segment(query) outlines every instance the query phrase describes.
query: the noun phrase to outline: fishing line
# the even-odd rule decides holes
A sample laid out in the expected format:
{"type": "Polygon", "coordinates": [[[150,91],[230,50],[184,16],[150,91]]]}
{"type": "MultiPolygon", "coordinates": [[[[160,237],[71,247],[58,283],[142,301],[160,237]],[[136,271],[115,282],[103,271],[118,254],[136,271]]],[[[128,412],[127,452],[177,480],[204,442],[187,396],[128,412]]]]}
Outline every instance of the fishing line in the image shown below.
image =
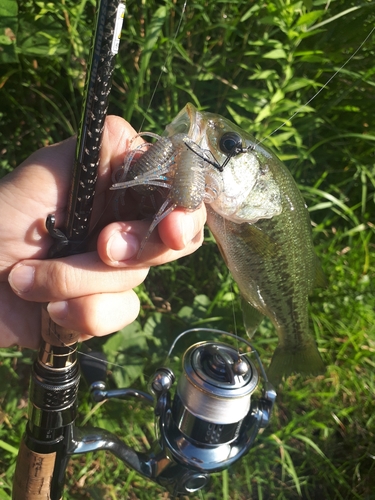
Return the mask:
{"type": "MultiPolygon", "coordinates": [[[[86,357],[90,359],[97,360],[98,358],[94,355],[93,355],[88,352],[84,352],[78,349],[73,348],[69,345],[61,341],[60,337],[50,330],[50,334],[72,353],[76,351],[80,356],[86,357]]],[[[101,359],[101,362],[107,366],[116,367],[122,370],[122,372],[125,368],[124,366],[114,362],[106,360],[107,359],[101,359]]],[[[86,340],[92,340],[87,338],[84,342],[88,341],[86,340]]],[[[97,337],[93,337],[91,338],[95,338],[97,337]]]]}
{"type": "Polygon", "coordinates": [[[185,0],[184,3],[179,21],[177,28],[171,43],[168,50],[164,65],[162,67],[158,78],[153,91],[148,105],[144,114],[143,119],[140,126],[139,132],[141,131],[145,121],[145,119],[150,108],[161,80],[165,68],[168,60],[172,52],[173,47],[176,40],[181,27],[182,21],[185,13],[188,0],[185,0]]]}
{"type": "MultiPolygon", "coordinates": [[[[155,95],[168,60],[170,58],[174,44],[180,31],[183,19],[186,11],[187,5],[188,0],[185,0],[182,9],[177,28],[174,35],[166,56],[164,66],[161,70],[156,83],[148,105],[146,110],[140,127],[139,132],[132,140],[136,139],[140,134],[145,121],[145,119],[154,99],[155,95]]],[[[102,212],[102,213],[92,227],[89,234],[84,241],[86,241],[93,233],[95,229],[100,222],[102,216],[113,203],[116,195],[115,192],[110,194],[109,200],[106,203],[102,212]]],[[[116,363],[105,360],[102,362],[108,366],[116,367],[122,370],[125,370],[125,367],[116,363]]],[[[77,353],[81,355],[92,359],[96,359],[95,356],[89,354],[84,352],[77,349],[77,353]]],[[[64,346],[68,348],[72,351],[75,350],[70,348],[70,346],[64,344],[64,346]]],[[[61,340],[54,334],[54,335],[61,343],[61,340]]],[[[149,135],[153,135],[151,132],[149,135]]]]}
{"type": "Polygon", "coordinates": [[[355,56],[362,48],[375,30],[375,27],[373,27],[370,32],[365,38],[359,46],[350,56],[346,61],[327,81],[318,91],[315,95],[312,96],[312,97],[284,122],[271,133],[267,136],[257,142],[256,141],[256,145],[263,143],[267,139],[273,135],[283,127],[312,102],[328,85],[342,70],[355,56]]]}
{"type": "MultiPolygon", "coordinates": [[[[260,144],[280,130],[288,122],[294,119],[294,117],[306,108],[329,84],[356,55],[362,48],[375,30],[374,26],[358,47],[345,62],[326,82],[310,99],[295,112],[283,123],[267,136],[255,143],[260,144]]],[[[156,83],[142,121],[140,128],[142,130],[147,114],[150,109],[163,74],[167,62],[171,55],[175,42],[180,31],[183,19],[187,6],[187,0],[185,0],[183,6],[179,22],[166,56],[164,66],[161,70],[156,83]]],[[[237,335],[237,326],[234,297],[233,296],[232,307],[233,321],[235,334],[237,335]]],[[[116,363],[107,361],[102,361],[108,366],[114,366],[124,371],[125,367],[116,363]]],[[[231,276],[230,281],[230,285],[231,293],[235,296],[234,289],[233,279],[231,276]]],[[[96,357],[78,350],[80,355],[95,359],[96,357]]],[[[107,203],[105,209],[107,209],[113,201],[113,195],[107,203]]],[[[227,238],[227,229],[224,221],[224,237],[227,238]]],[[[92,229],[93,230],[99,222],[100,217],[92,229]]]]}
{"type": "MultiPolygon", "coordinates": [[[[183,19],[186,11],[187,5],[188,0],[185,0],[182,9],[177,28],[173,37],[166,56],[164,65],[161,70],[156,83],[147,107],[145,112],[137,135],[133,138],[131,142],[135,140],[141,133],[147,114],[150,109],[163,74],[168,60],[171,55],[174,44],[180,31],[183,19]]],[[[102,214],[95,223],[91,229],[89,234],[84,241],[86,241],[92,234],[95,229],[99,223],[102,216],[104,214],[114,201],[116,193],[111,193],[110,197],[105,206],[102,212],[102,214]]],[[[147,135],[153,136],[152,132],[147,135]]]]}
{"type": "MultiPolygon", "coordinates": [[[[234,334],[238,337],[237,323],[235,307],[236,296],[238,301],[238,294],[237,297],[234,291],[234,280],[229,270],[228,270],[230,285],[230,293],[231,293],[233,297],[231,302],[231,306],[233,319],[233,324],[234,334]]],[[[224,217],[223,220],[224,237],[228,242],[227,237],[227,221],[224,217]]],[[[238,338],[236,338],[237,350],[237,351],[240,356],[240,351],[238,338]]]]}

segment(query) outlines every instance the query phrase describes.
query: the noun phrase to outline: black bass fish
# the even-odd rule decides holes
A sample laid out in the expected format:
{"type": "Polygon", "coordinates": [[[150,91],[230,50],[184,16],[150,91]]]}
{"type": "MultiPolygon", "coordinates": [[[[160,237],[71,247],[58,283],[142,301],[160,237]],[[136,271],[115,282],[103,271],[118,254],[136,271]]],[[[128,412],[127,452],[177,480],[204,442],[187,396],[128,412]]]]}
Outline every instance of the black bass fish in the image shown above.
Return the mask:
{"type": "Polygon", "coordinates": [[[185,134],[194,146],[189,148],[209,162],[207,182],[208,190],[213,168],[221,174],[221,187],[207,206],[209,227],[215,238],[223,257],[241,292],[246,333],[251,337],[265,315],[271,320],[277,331],[279,344],[273,356],[268,372],[271,382],[278,383],[282,378],[294,372],[317,375],[324,372],[325,368],[315,342],[309,331],[308,306],[308,296],[315,286],[323,286],[325,281],[319,262],[313,248],[310,218],[303,198],[291,174],[276,156],[264,146],[257,143],[253,137],[228,120],[216,114],[198,111],[189,103],[166,128],[164,136],[171,137],[177,134],[185,134]]]}

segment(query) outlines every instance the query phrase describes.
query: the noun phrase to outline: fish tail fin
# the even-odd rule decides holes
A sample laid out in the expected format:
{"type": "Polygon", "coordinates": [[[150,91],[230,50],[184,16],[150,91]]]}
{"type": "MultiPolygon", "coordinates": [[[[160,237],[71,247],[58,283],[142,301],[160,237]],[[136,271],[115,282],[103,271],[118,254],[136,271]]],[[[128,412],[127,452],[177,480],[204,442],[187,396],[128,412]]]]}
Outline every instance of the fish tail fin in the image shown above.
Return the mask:
{"type": "Polygon", "coordinates": [[[300,373],[306,375],[318,375],[324,373],[325,367],[314,340],[302,346],[298,349],[289,349],[284,346],[277,347],[272,358],[270,366],[267,372],[267,375],[271,383],[278,384],[281,380],[283,376],[287,376],[293,373],[300,373]]]}

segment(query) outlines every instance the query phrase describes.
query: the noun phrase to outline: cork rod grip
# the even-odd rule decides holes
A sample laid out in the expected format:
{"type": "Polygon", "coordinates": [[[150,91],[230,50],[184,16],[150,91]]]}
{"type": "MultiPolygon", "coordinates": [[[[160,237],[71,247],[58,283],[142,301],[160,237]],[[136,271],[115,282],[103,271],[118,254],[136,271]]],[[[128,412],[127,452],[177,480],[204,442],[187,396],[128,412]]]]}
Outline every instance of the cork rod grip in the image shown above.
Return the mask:
{"type": "Polygon", "coordinates": [[[42,304],[41,321],[41,333],[43,340],[53,346],[69,346],[79,341],[80,333],[76,331],[66,329],[60,326],[53,322],[48,313],[47,308],[47,304],[42,304]]]}
{"type": "Polygon", "coordinates": [[[50,493],[51,485],[56,459],[56,453],[43,454],[34,452],[29,449],[26,444],[22,440],[17,460],[14,480],[12,500],[50,500],[50,493]]]}

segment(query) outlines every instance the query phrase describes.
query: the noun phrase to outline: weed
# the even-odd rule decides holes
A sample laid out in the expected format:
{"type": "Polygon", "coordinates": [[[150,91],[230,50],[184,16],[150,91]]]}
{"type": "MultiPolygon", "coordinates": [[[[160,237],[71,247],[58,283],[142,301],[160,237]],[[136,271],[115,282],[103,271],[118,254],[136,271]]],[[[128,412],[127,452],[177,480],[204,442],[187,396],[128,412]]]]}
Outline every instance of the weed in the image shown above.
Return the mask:
{"type": "MultiPolygon", "coordinates": [[[[328,368],[325,375],[317,378],[290,377],[279,387],[276,414],[247,457],[228,471],[213,476],[211,487],[195,498],[268,499],[375,499],[375,430],[373,397],[375,388],[374,237],[375,149],[373,37],[314,100],[292,119],[288,119],[319,90],[359,46],[374,25],[374,3],[337,0],[332,2],[275,0],[267,2],[190,0],[178,35],[174,37],[182,6],[173,2],[136,2],[129,0],[114,80],[111,111],[127,118],[137,128],[160,133],[188,100],[207,110],[225,115],[274,148],[296,177],[307,202],[313,222],[316,247],[329,283],[327,289],[316,292],[311,301],[311,325],[328,368]],[[162,69],[162,78],[149,108],[149,100],[162,69]],[[270,136],[285,121],[285,126],[270,136]]],[[[77,131],[94,9],[94,0],[23,1],[8,0],[6,15],[1,11],[0,94],[1,173],[7,173],[37,148],[62,140],[77,131]]],[[[112,384],[135,384],[145,389],[153,368],[159,364],[175,335],[190,326],[205,324],[232,330],[234,313],[240,335],[243,331],[238,301],[231,301],[235,290],[210,234],[202,248],[194,255],[152,271],[145,285],[138,289],[144,308],[137,324],[101,342],[111,361],[128,368],[121,370],[112,367],[112,384]]],[[[32,354],[11,348],[0,353],[1,392],[0,465],[0,498],[9,498],[17,448],[26,422],[27,376],[32,354]]],[[[165,492],[130,471],[114,457],[101,453],[72,459],[67,472],[66,498],[167,498],[165,492]]],[[[147,450],[154,438],[151,410],[129,403],[113,403],[95,408],[83,386],[80,395],[79,425],[82,421],[116,431],[129,445],[147,450]]],[[[267,365],[276,344],[272,328],[266,321],[253,340],[267,365]]]]}

